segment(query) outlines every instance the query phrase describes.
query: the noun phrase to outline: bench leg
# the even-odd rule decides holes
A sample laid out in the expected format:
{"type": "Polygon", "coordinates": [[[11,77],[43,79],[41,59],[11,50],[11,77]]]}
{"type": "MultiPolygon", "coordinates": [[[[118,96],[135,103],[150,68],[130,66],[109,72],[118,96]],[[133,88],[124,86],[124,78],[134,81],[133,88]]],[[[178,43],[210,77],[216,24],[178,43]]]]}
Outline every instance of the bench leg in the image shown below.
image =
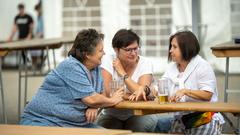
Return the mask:
{"type": "Polygon", "coordinates": [[[240,135],[240,114],[238,114],[237,117],[237,125],[236,134],[239,135],[240,135]]]}

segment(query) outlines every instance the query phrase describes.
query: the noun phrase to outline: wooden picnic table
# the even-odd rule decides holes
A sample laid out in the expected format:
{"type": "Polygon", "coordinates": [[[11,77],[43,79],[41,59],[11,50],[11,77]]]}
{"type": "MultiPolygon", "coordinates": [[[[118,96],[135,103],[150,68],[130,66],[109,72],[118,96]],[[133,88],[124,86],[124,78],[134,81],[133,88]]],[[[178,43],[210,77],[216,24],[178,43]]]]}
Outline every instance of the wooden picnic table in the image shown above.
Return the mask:
{"type": "Polygon", "coordinates": [[[212,48],[211,46],[212,52],[216,57],[222,58],[226,58],[226,63],[225,67],[226,65],[225,72],[225,78],[224,95],[224,101],[227,102],[228,100],[228,93],[238,93],[239,95],[240,91],[240,90],[229,90],[228,87],[229,71],[229,58],[232,57],[240,57],[240,44],[237,44],[232,41],[228,41],[230,42],[227,42],[215,45],[212,48]]]}
{"type": "Polygon", "coordinates": [[[235,133],[240,134],[240,104],[238,103],[232,103],[218,102],[212,103],[214,102],[186,102],[170,103],[160,104],[156,101],[139,101],[135,102],[131,101],[124,101],[114,106],[114,108],[121,109],[129,109],[133,110],[134,114],[137,115],[141,115],[152,114],[168,112],[190,111],[209,112],[209,111],[214,112],[221,112],[225,118],[230,124],[235,131],[235,133]],[[237,116],[237,124],[235,128],[231,120],[227,118],[227,116],[223,113],[232,113],[236,118],[237,116]]]}
{"type": "MultiPolygon", "coordinates": [[[[26,103],[27,97],[27,78],[31,76],[37,76],[46,75],[42,73],[38,75],[34,74],[28,74],[27,64],[23,62],[22,53],[26,54],[26,51],[33,50],[46,50],[46,52],[48,71],[50,71],[50,66],[49,49],[52,49],[53,51],[53,56],[54,68],[56,65],[56,61],[54,49],[60,48],[62,45],[66,44],[70,44],[74,42],[74,37],[62,37],[60,38],[40,39],[25,40],[21,40],[12,42],[8,42],[0,43],[0,51],[1,57],[2,57],[6,56],[8,52],[13,51],[17,51],[19,60],[18,59],[19,71],[19,77],[18,104],[18,116],[20,117],[22,105],[21,100],[22,96],[22,92],[21,88],[22,88],[21,84],[21,80],[22,78],[25,79],[25,84],[24,82],[25,87],[24,94],[23,107],[26,103]],[[22,74],[22,70],[24,70],[24,74],[22,74]]],[[[1,84],[1,92],[3,92],[2,87],[3,87],[2,82],[1,84]]],[[[27,57],[25,57],[25,61],[27,61],[27,57]]],[[[0,62],[0,67],[1,67],[2,67],[1,63],[0,62]]],[[[0,72],[2,72],[1,68],[0,69],[0,72]]],[[[1,99],[4,100],[4,97],[1,99]]],[[[3,80],[0,78],[1,79],[0,82],[3,80]]],[[[6,117],[5,115],[4,118],[6,117]]]]}
{"type": "Polygon", "coordinates": [[[114,108],[125,109],[131,109],[133,110],[135,115],[141,115],[166,112],[186,111],[197,111],[204,112],[208,111],[217,112],[226,112],[230,113],[239,114],[240,112],[240,105],[236,103],[231,103],[215,102],[217,103],[209,102],[186,102],[170,103],[160,104],[156,101],[139,101],[135,102],[131,101],[124,101],[118,104],[119,105],[114,106],[114,108]]]}

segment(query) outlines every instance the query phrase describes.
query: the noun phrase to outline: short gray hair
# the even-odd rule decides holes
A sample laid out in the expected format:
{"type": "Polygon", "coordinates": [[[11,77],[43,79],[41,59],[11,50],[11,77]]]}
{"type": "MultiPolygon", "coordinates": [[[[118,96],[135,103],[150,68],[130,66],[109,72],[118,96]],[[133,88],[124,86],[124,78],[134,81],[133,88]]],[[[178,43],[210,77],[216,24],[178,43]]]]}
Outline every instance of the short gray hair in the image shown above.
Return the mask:
{"type": "Polygon", "coordinates": [[[81,31],[77,34],[77,35],[75,39],[74,43],[71,49],[68,53],[68,57],[70,55],[76,58],[77,59],[81,62],[83,62],[84,61],[87,54],[90,54],[94,52],[96,47],[99,42],[103,40],[104,36],[102,33],[98,33],[95,29],[85,29],[81,31]]]}

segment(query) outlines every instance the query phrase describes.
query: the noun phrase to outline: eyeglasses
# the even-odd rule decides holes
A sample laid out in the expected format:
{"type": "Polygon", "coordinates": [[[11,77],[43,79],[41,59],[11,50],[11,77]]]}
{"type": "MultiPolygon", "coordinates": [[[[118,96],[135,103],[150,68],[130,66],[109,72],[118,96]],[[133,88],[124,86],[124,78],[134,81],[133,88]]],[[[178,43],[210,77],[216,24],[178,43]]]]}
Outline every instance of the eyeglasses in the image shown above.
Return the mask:
{"type": "Polygon", "coordinates": [[[129,54],[133,52],[138,53],[140,49],[139,47],[135,48],[120,48],[122,49],[128,53],[129,54]]]}

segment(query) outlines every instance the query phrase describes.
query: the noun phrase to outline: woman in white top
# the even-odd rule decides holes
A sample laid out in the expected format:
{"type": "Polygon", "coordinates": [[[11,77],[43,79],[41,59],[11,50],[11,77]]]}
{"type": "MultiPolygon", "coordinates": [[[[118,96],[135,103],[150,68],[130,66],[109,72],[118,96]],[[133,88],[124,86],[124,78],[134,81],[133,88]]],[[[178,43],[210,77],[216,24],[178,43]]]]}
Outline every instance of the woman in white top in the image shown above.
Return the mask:
{"type": "MultiPolygon", "coordinates": [[[[183,32],[178,32],[170,37],[169,54],[169,61],[173,61],[170,66],[164,74],[163,77],[169,79],[171,83],[171,90],[170,101],[175,102],[217,102],[218,96],[216,85],[216,80],[214,72],[212,68],[209,63],[200,56],[198,54],[200,50],[200,47],[197,39],[193,33],[189,31],[181,31],[183,32]]],[[[216,112],[206,112],[205,114],[210,116],[208,120],[204,122],[200,122],[200,124],[195,124],[201,121],[204,115],[199,112],[191,112],[179,112],[174,114],[174,119],[172,122],[170,133],[180,133],[196,135],[206,134],[210,135],[221,134],[222,125],[224,122],[224,120],[220,113],[216,112]]],[[[157,126],[162,126],[159,122],[157,126]]]]}
{"type": "MultiPolygon", "coordinates": [[[[140,39],[138,35],[131,30],[121,29],[115,35],[112,40],[112,45],[116,54],[116,56],[105,55],[102,60],[102,73],[104,81],[104,91],[106,96],[110,96],[111,90],[111,80],[119,80],[124,82],[126,91],[125,99],[130,100],[147,100],[147,96],[149,95],[149,90],[145,87],[150,85],[153,79],[153,68],[151,62],[145,58],[139,55],[139,51],[140,47],[139,45],[140,39]]],[[[117,129],[128,129],[133,131],[144,132],[152,132],[155,126],[158,118],[154,115],[138,116],[134,116],[132,110],[115,109],[109,108],[103,110],[100,116],[97,121],[98,124],[106,128],[117,129]]]]}

